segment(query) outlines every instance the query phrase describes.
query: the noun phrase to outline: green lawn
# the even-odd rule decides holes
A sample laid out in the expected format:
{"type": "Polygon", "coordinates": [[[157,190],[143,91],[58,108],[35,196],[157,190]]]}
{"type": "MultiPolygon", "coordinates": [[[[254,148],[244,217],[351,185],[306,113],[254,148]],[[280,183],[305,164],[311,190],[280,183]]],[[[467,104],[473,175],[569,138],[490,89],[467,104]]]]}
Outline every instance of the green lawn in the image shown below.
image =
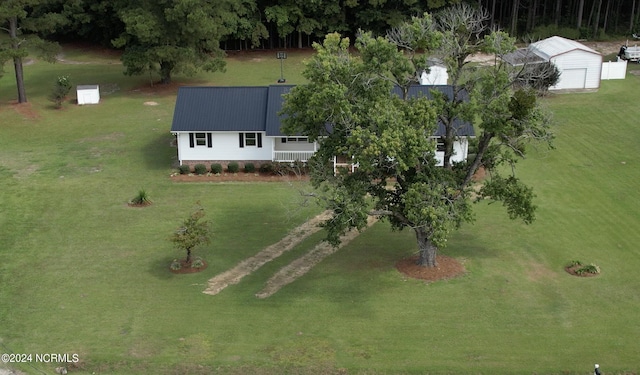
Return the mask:
{"type": "MultiPolygon", "coordinates": [[[[588,374],[598,362],[605,374],[639,374],[640,326],[636,323],[640,304],[639,285],[640,201],[635,187],[640,181],[638,77],[630,74],[625,81],[604,81],[598,93],[554,95],[545,100],[556,120],[556,150],[534,150],[522,164],[518,174],[536,188],[539,219],[531,226],[509,221],[499,205],[478,204],[476,223],[462,227],[443,252],[464,262],[468,272],[463,278],[430,284],[404,278],[393,267],[395,261],[416,251],[412,232],[391,232],[387,224],[379,223],[301,278],[264,301],[253,297],[273,273],[315,245],[322,235],[314,235],[287,254],[215,296],[202,294],[208,279],[272,243],[320,209],[298,207],[296,190],[281,183],[246,184],[172,183],[169,178],[176,154],[169,132],[176,95],[147,89],[149,77],[126,77],[113,57],[69,50],[65,58],[87,64],[35,64],[25,67],[30,105],[17,110],[10,102],[16,95],[10,69],[0,81],[0,353],[77,353],[81,361],[74,374],[324,374],[588,374]],[[166,269],[172,259],[181,256],[166,239],[199,201],[214,226],[214,242],[196,253],[210,262],[205,272],[175,276],[166,269]],[[79,107],[69,103],[59,112],[46,99],[55,78],[65,73],[77,84],[97,83],[109,89],[100,105],[79,107]],[[573,259],[599,264],[603,274],[594,278],[575,278],[563,272],[563,265],[573,259]],[[141,187],[148,191],[155,204],[142,209],[125,206],[141,187]],[[157,101],[158,106],[144,106],[146,101],[157,101]]],[[[175,77],[178,82],[189,84],[254,85],[272,84],[280,76],[279,63],[273,54],[252,52],[230,57],[226,73],[202,74],[194,78],[175,77]]],[[[287,83],[300,83],[302,53],[290,53],[284,67],[287,83]]],[[[56,364],[36,363],[13,366],[30,374],[53,373],[56,364]]]]}

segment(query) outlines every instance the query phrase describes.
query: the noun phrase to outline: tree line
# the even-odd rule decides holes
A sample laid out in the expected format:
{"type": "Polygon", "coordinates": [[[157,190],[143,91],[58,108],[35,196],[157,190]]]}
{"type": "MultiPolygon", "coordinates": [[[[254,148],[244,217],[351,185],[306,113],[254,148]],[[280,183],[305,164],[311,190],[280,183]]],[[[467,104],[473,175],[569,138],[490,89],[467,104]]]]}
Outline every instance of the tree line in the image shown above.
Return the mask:
{"type": "Polygon", "coordinates": [[[0,29],[7,35],[0,39],[0,76],[5,62],[12,61],[15,68],[19,102],[26,102],[22,74],[22,59],[36,49],[44,59],[54,60],[58,45],[47,41],[85,41],[123,50],[122,59],[126,74],[137,75],[151,70],[160,73],[162,83],[169,83],[173,73],[191,73],[199,69],[214,71],[224,69],[224,51],[257,48],[303,48],[322,40],[327,33],[335,32],[354,38],[360,29],[380,36],[414,16],[441,11],[454,4],[462,4],[485,9],[489,16],[489,25],[509,32],[513,36],[545,37],[556,34],[576,39],[611,33],[627,35],[635,31],[640,12],[640,0],[439,0],[114,0],[3,0],[0,4],[0,29]]]}

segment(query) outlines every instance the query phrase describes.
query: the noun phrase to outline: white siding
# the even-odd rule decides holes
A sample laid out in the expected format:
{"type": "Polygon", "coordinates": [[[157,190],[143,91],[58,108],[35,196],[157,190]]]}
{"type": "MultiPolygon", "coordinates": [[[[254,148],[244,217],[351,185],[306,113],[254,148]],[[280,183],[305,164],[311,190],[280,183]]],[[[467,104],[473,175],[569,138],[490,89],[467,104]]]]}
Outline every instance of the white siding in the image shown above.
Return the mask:
{"type": "Polygon", "coordinates": [[[421,75],[419,80],[421,85],[447,85],[448,79],[448,73],[446,67],[436,66],[430,66],[430,71],[427,75],[427,71],[423,71],[421,75]]]}
{"type": "Polygon", "coordinates": [[[181,132],[177,134],[178,156],[180,162],[192,160],[272,160],[273,143],[274,139],[266,136],[262,132],[262,147],[252,146],[239,147],[239,133],[223,132],[212,132],[212,147],[200,146],[190,147],[189,132],[181,132]]]}
{"type": "MultiPolygon", "coordinates": [[[[466,160],[468,153],[468,140],[465,138],[461,138],[455,141],[453,146],[454,150],[454,153],[451,159],[452,162],[460,162],[466,160]]],[[[444,166],[444,152],[436,152],[435,157],[437,161],[437,166],[444,166]]]]}
{"type": "Polygon", "coordinates": [[[627,66],[627,61],[618,59],[618,62],[603,62],[602,66],[601,80],[620,79],[625,79],[627,66]]]}
{"type": "Polygon", "coordinates": [[[281,151],[315,151],[314,143],[309,143],[308,141],[300,142],[289,142],[283,143],[281,138],[288,138],[286,137],[278,137],[274,138],[275,146],[274,150],[281,151]]]}
{"type": "Polygon", "coordinates": [[[77,91],[77,101],[78,105],[93,104],[98,104],[100,100],[99,88],[97,85],[93,86],[86,85],[88,86],[78,86],[77,91]]]}
{"type": "Polygon", "coordinates": [[[574,50],[556,56],[551,58],[551,62],[554,63],[561,73],[560,79],[557,85],[550,87],[550,90],[575,89],[599,89],[602,66],[602,56],[587,51],[579,50],[574,50]]]}

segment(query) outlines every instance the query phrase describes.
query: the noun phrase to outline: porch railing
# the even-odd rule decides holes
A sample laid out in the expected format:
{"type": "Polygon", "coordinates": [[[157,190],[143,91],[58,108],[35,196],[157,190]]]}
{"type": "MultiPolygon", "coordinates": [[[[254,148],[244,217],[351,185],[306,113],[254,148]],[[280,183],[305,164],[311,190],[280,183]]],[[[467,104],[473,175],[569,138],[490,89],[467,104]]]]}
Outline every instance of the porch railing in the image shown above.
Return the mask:
{"type": "Polygon", "coordinates": [[[299,161],[304,162],[308,161],[308,159],[312,157],[315,151],[273,151],[273,161],[280,162],[292,162],[299,161]]]}

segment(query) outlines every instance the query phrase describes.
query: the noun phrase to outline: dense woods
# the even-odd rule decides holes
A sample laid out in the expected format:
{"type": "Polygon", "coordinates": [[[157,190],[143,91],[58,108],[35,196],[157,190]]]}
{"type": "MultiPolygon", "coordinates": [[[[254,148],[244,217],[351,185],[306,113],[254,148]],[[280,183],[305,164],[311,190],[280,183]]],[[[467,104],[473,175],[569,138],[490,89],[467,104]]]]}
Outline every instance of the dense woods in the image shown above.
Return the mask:
{"type": "Polygon", "coordinates": [[[164,31],[168,34],[178,34],[190,27],[192,17],[196,19],[215,10],[217,23],[216,32],[222,49],[234,50],[256,48],[308,47],[315,41],[320,41],[327,33],[336,32],[351,36],[361,29],[381,34],[413,16],[436,11],[454,3],[466,2],[471,5],[484,7],[491,16],[491,24],[522,38],[541,38],[558,33],[571,38],[592,38],[607,35],[629,35],[635,31],[640,17],[640,0],[402,0],[160,0],[152,2],[137,0],[6,0],[0,6],[0,16],[3,28],[6,32],[13,15],[7,13],[6,9],[19,7],[26,15],[25,19],[54,14],[59,17],[58,28],[46,36],[58,39],[81,39],[110,46],[124,34],[131,34],[132,22],[147,26],[158,9],[188,9],[191,16],[176,20],[184,22],[184,30],[175,30],[172,25],[164,31]]]}
{"type": "Polygon", "coordinates": [[[44,41],[85,41],[123,50],[124,74],[141,74],[150,70],[159,71],[163,83],[169,83],[173,72],[189,73],[201,69],[212,71],[224,69],[223,50],[287,48],[304,48],[322,40],[326,34],[336,32],[353,39],[359,30],[370,31],[374,35],[383,35],[390,29],[410,19],[428,12],[434,14],[453,4],[465,3],[473,7],[482,7],[488,12],[490,25],[527,41],[558,35],[574,39],[590,39],[618,35],[628,38],[637,30],[640,17],[640,0],[375,0],[49,0],[3,0],[0,4],[0,30],[4,34],[0,41],[0,77],[5,61],[14,61],[20,103],[27,101],[22,82],[22,58],[39,49],[43,58],[52,59],[56,52],[55,45],[44,41]]]}

